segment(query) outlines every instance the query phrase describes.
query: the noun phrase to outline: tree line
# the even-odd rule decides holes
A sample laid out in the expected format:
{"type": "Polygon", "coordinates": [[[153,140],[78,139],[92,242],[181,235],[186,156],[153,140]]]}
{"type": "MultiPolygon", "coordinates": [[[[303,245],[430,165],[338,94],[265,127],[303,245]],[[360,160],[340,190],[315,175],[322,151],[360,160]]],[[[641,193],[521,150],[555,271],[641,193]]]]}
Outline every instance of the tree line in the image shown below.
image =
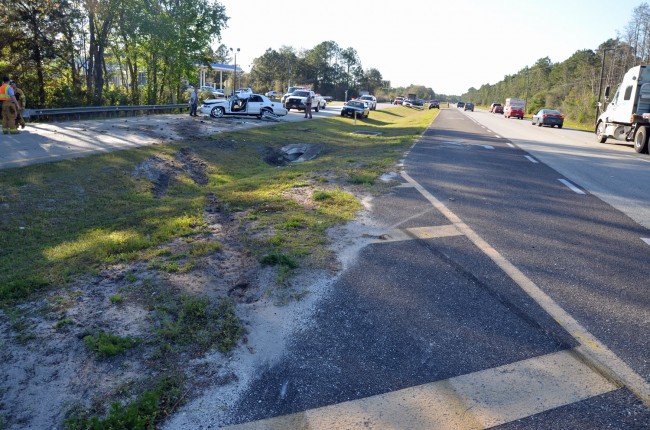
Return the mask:
{"type": "Polygon", "coordinates": [[[598,101],[605,102],[603,92],[607,86],[612,87],[612,94],[628,69],[636,65],[650,63],[650,8],[646,2],[633,9],[632,17],[623,31],[619,33],[617,39],[610,39],[603,43],[595,50],[586,49],[577,51],[565,61],[554,63],[547,57],[539,59],[531,67],[526,66],[513,75],[506,75],[504,79],[493,85],[485,84],[478,89],[471,87],[461,98],[482,105],[489,105],[494,102],[504,103],[506,98],[520,98],[526,101],[526,113],[534,113],[543,108],[558,109],[571,119],[586,124],[595,122],[598,101]]]}
{"type": "Polygon", "coordinates": [[[28,96],[28,107],[60,107],[86,105],[151,104],[175,102],[180,95],[180,83],[189,76],[196,75],[196,64],[208,61],[210,43],[227,23],[224,7],[215,1],[167,0],[0,0],[0,73],[16,79],[28,96]]]}
{"type": "MultiPolygon", "coordinates": [[[[225,8],[215,0],[196,1],[192,0],[0,0],[0,73],[14,78],[26,93],[29,107],[47,108],[92,105],[129,105],[175,103],[185,101],[187,96],[183,91],[187,83],[197,84],[201,64],[208,69],[208,79],[218,83],[217,71],[210,72],[210,63],[232,64],[232,51],[223,44],[212,50],[211,44],[219,38],[228,21],[225,8]]],[[[393,89],[376,68],[364,70],[354,47],[341,48],[333,41],[325,41],[310,49],[298,50],[289,46],[268,50],[254,61],[250,71],[236,78],[240,86],[251,86],[258,92],[274,91],[283,92],[291,84],[309,84],[318,92],[340,99],[354,97],[364,90],[377,94],[386,99],[412,92],[423,98],[434,98],[433,89],[421,86],[393,89]]]]}

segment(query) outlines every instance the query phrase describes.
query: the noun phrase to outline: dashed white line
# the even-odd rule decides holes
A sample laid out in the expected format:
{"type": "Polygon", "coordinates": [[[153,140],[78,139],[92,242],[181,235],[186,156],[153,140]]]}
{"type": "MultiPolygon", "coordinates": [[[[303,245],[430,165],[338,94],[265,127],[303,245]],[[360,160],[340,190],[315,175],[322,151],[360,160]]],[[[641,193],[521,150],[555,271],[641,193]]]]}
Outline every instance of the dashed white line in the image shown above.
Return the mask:
{"type": "Polygon", "coordinates": [[[535,163],[540,163],[537,160],[530,156],[526,155],[525,158],[529,160],[530,162],[535,163]]]}
{"type": "Polygon", "coordinates": [[[506,142],[507,145],[512,148],[516,148],[516,146],[509,142],[506,142]]]}
{"type": "Polygon", "coordinates": [[[585,195],[586,193],[573,184],[567,180],[563,179],[558,179],[558,180],[573,191],[578,194],[585,195]]]}
{"type": "Polygon", "coordinates": [[[642,238],[640,239],[646,243],[646,244],[650,245],[650,238],[642,238]]]}

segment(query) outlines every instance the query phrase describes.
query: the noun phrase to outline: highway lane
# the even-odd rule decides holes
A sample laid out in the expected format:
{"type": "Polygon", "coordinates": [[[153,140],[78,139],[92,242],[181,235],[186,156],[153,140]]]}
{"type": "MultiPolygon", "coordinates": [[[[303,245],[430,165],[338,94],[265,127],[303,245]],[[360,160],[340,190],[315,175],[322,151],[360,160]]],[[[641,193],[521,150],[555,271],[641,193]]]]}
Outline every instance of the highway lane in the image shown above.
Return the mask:
{"type": "Polygon", "coordinates": [[[530,280],[643,378],[646,384],[650,379],[650,344],[644,334],[650,330],[650,299],[646,291],[650,283],[650,269],[646,263],[650,259],[649,230],[640,223],[647,220],[648,197],[639,189],[628,190],[631,181],[624,179],[625,175],[647,182],[647,156],[638,155],[627,146],[598,146],[590,141],[590,134],[574,131],[532,127],[528,121],[510,120],[484,112],[465,112],[451,109],[443,112],[436,122],[439,126],[427,131],[424,144],[416,145],[410,155],[411,165],[407,167],[414,179],[440,200],[448,203],[449,208],[530,280]],[[619,206],[611,205],[601,195],[619,206]]]}
{"type": "MultiPolygon", "coordinates": [[[[257,127],[273,125],[278,122],[257,119],[253,117],[235,116],[215,119],[206,115],[196,118],[190,117],[186,114],[164,114],[133,117],[61,122],[55,123],[30,123],[17,135],[5,135],[0,141],[0,169],[43,163],[84,156],[180,140],[198,138],[205,136],[257,127]]],[[[313,113],[313,119],[326,118],[340,115],[341,105],[329,105],[323,110],[313,113]]],[[[290,111],[288,115],[281,118],[279,122],[294,122],[305,121],[304,112],[290,111]]],[[[386,104],[378,104],[378,109],[392,105],[386,104]]]]}
{"type": "Polygon", "coordinates": [[[467,116],[485,128],[487,134],[505,136],[514,144],[526,151],[540,161],[548,165],[578,185],[625,213],[641,225],[650,228],[650,156],[646,154],[636,154],[632,145],[610,139],[606,144],[597,143],[593,133],[576,130],[532,126],[529,120],[507,119],[501,115],[491,114],[485,111],[478,110],[474,112],[462,112],[467,116]]]}

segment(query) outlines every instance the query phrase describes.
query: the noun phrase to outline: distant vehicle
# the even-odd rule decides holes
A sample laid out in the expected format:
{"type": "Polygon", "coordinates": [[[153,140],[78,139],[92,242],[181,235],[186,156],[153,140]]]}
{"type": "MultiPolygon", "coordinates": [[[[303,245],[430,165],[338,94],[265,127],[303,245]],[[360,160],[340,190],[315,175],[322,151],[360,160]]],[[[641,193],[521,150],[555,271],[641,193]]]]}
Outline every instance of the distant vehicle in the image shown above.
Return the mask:
{"type": "Polygon", "coordinates": [[[363,95],[357,100],[361,100],[367,102],[370,110],[376,110],[377,102],[375,96],[371,95],[363,95]]]}
{"type": "Polygon", "coordinates": [[[431,100],[429,104],[429,109],[435,108],[439,109],[440,107],[439,101],[435,100],[431,100]]]}
{"type": "Polygon", "coordinates": [[[277,97],[281,95],[281,93],[276,91],[270,91],[264,94],[268,97],[273,97],[273,98],[277,97]]]}
{"type": "Polygon", "coordinates": [[[470,102],[466,102],[468,103],[465,103],[464,110],[465,111],[469,110],[473,112],[474,110],[474,104],[470,102]]]}
{"type": "Polygon", "coordinates": [[[393,104],[396,105],[401,105],[403,103],[404,97],[398,96],[399,97],[395,97],[394,101],[393,99],[393,104]]]}
{"type": "Polygon", "coordinates": [[[515,117],[520,118],[518,119],[523,119],[524,115],[524,109],[525,101],[520,99],[514,98],[506,98],[506,105],[504,111],[504,117],[508,118],[515,117]]]}
{"type": "Polygon", "coordinates": [[[244,87],[246,88],[239,88],[239,89],[235,91],[235,94],[242,96],[253,94],[253,92],[252,88],[248,87],[244,87]]]}
{"type": "Polygon", "coordinates": [[[288,89],[287,93],[284,94],[281,98],[281,102],[285,104],[286,99],[294,92],[300,90],[305,90],[309,91],[310,88],[306,86],[302,85],[300,86],[289,86],[288,89]]]}
{"type": "Polygon", "coordinates": [[[458,102],[457,103],[457,108],[464,108],[465,104],[464,102],[460,101],[458,102]]]}
{"type": "Polygon", "coordinates": [[[503,114],[503,106],[499,103],[492,103],[490,107],[490,113],[499,113],[503,114]]]}
{"type": "Polygon", "coordinates": [[[563,127],[564,116],[560,112],[556,110],[546,109],[542,109],[535,114],[532,118],[532,125],[537,125],[540,127],[544,125],[561,128],[563,127]]]}
{"type": "Polygon", "coordinates": [[[346,116],[352,117],[361,118],[368,118],[370,110],[366,102],[359,100],[351,100],[344,105],[341,110],[341,116],[345,117],[346,116]]]}
{"type": "Polygon", "coordinates": [[[287,115],[288,111],[280,103],[271,101],[265,96],[258,94],[250,94],[244,93],[243,96],[234,95],[226,99],[206,99],[200,109],[203,114],[209,115],[214,118],[220,118],[226,115],[244,115],[261,117],[265,111],[282,116],[287,115]]]}
{"type": "Polygon", "coordinates": [[[306,110],[306,102],[308,95],[311,95],[312,101],[312,108],[315,112],[319,112],[320,109],[324,109],[326,105],[326,101],[312,91],[308,90],[297,90],[285,99],[284,105],[287,110],[293,109],[302,110],[306,110]]]}

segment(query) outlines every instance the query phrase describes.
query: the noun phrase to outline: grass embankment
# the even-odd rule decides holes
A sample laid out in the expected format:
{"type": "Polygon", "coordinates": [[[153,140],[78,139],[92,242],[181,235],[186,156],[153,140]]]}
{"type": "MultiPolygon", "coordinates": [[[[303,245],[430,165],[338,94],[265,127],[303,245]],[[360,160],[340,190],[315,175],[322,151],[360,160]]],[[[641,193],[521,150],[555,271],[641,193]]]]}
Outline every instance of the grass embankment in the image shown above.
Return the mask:
{"type": "MultiPolygon", "coordinates": [[[[194,259],[221,251],[221,245],[211,236],[206,220],[208,213],[220,212],[246,223],[235,238],[262,264],[277,266],[279,286],[300,268],[328,267],[333,258],[327,246],[326,229],[352,219],[361,206],[349,189],[357,186],[372,192],[378,176],[389,170],[440,110],[416,110],[399,107],[384,111],[373,111],[369,119],[358,121],[340,117],[262,127],[193,142],[179,142],[0,171],[0,306],[11,320],[16,337],[28,342],[34,337],[20,330],[20,315],[11,309],[13,304],[32,301],[45,292],[57,291],[81,276],[93,275],[111,264],[148,263],[149,271],[189,272],[195,269],[194,259]],[[323,150],[315,160],[278,166],[271,164],[276,150],[290,143],[316,144],[323,150]],[[181,237],[189,251],[176,255],[167,244],[181,237]],[[378,132],[378,136],[351,134],[355,131],[378,132]],[[165,174],[155,173],[155,166],[166,166],[165,174]]],[[[90,328],[83,338],[87,348],[101,361],[141,348],[157,348],[150,361],[170,364],[171,354],[194,353],[215,349],[226,352],[234,347],[243,331],[229,302],[211,303],[205,298],[170,291],[148,304],[156,328],[148,339],[125,338],[90,328]]],[[[68,428],[104,428],[118,422],[149,426],[181,402],[184,383],[176,368],[147,383],[149,388],[128,394],[138,399],[126,406],[114,402],[109,415],[101,419],[83,414],[67,422],[68,428]]],[[[111,304],[119,306],[132,291],[110,297],[111,304]]],[[[54,327],[64,329],[73,322],[63,316],[54,327]]],[[[158,287],[144,281],[142,289],[158,287]]]]}
{"type": "Polygon", "coordinates": [[[359,206],[354,197],[331,184],[372,184],[381,173],[391,168],[415,137],[428,125],[436,111],[419,111],[397,108],[386,111],[374,111],[369,119],[358,121],[356,128],[350,119],[336,118],[258,128],[231,134],[219,135],[212,140],[191,143],[192,152],[204,163],[207,180],[199,185],[184,171],[170,178],[164,196],[157,198],[151,181],[135,174],[137,166],[152,157],[173,161],[188,143],[174,143],[0,171],[0,221],[3,233],[0,237],[0,301],[29,298],[30,294],[49,285],[59,285],[79,274],[93,272],[104,265],[123,261],[150,260],[158,247],[176,237],[193,237],[206,231],[204,217],[207,201],[216,199],[218,205],[228,212],[247,211],[247,218],[256,219],[259,230],[275,225],[277,232],[272,238],[251,245],[250,249],[261,257],[270,253],[281,253],[296,258],[323,251],[324,231],[331,226],[351,219],[359,206]],[[316,160],[280,167],[263,162],[263,153],[270,148],[277,149],[291,143],[310,143],[322,146],[322,153],[316,160]],[[316,208],[303,207],[282,192],[308,186],[324,189],[326,194],[317,194],[316,208]],[[354,130],[381,132],[379,136],[351,135],[354,130]]]}

